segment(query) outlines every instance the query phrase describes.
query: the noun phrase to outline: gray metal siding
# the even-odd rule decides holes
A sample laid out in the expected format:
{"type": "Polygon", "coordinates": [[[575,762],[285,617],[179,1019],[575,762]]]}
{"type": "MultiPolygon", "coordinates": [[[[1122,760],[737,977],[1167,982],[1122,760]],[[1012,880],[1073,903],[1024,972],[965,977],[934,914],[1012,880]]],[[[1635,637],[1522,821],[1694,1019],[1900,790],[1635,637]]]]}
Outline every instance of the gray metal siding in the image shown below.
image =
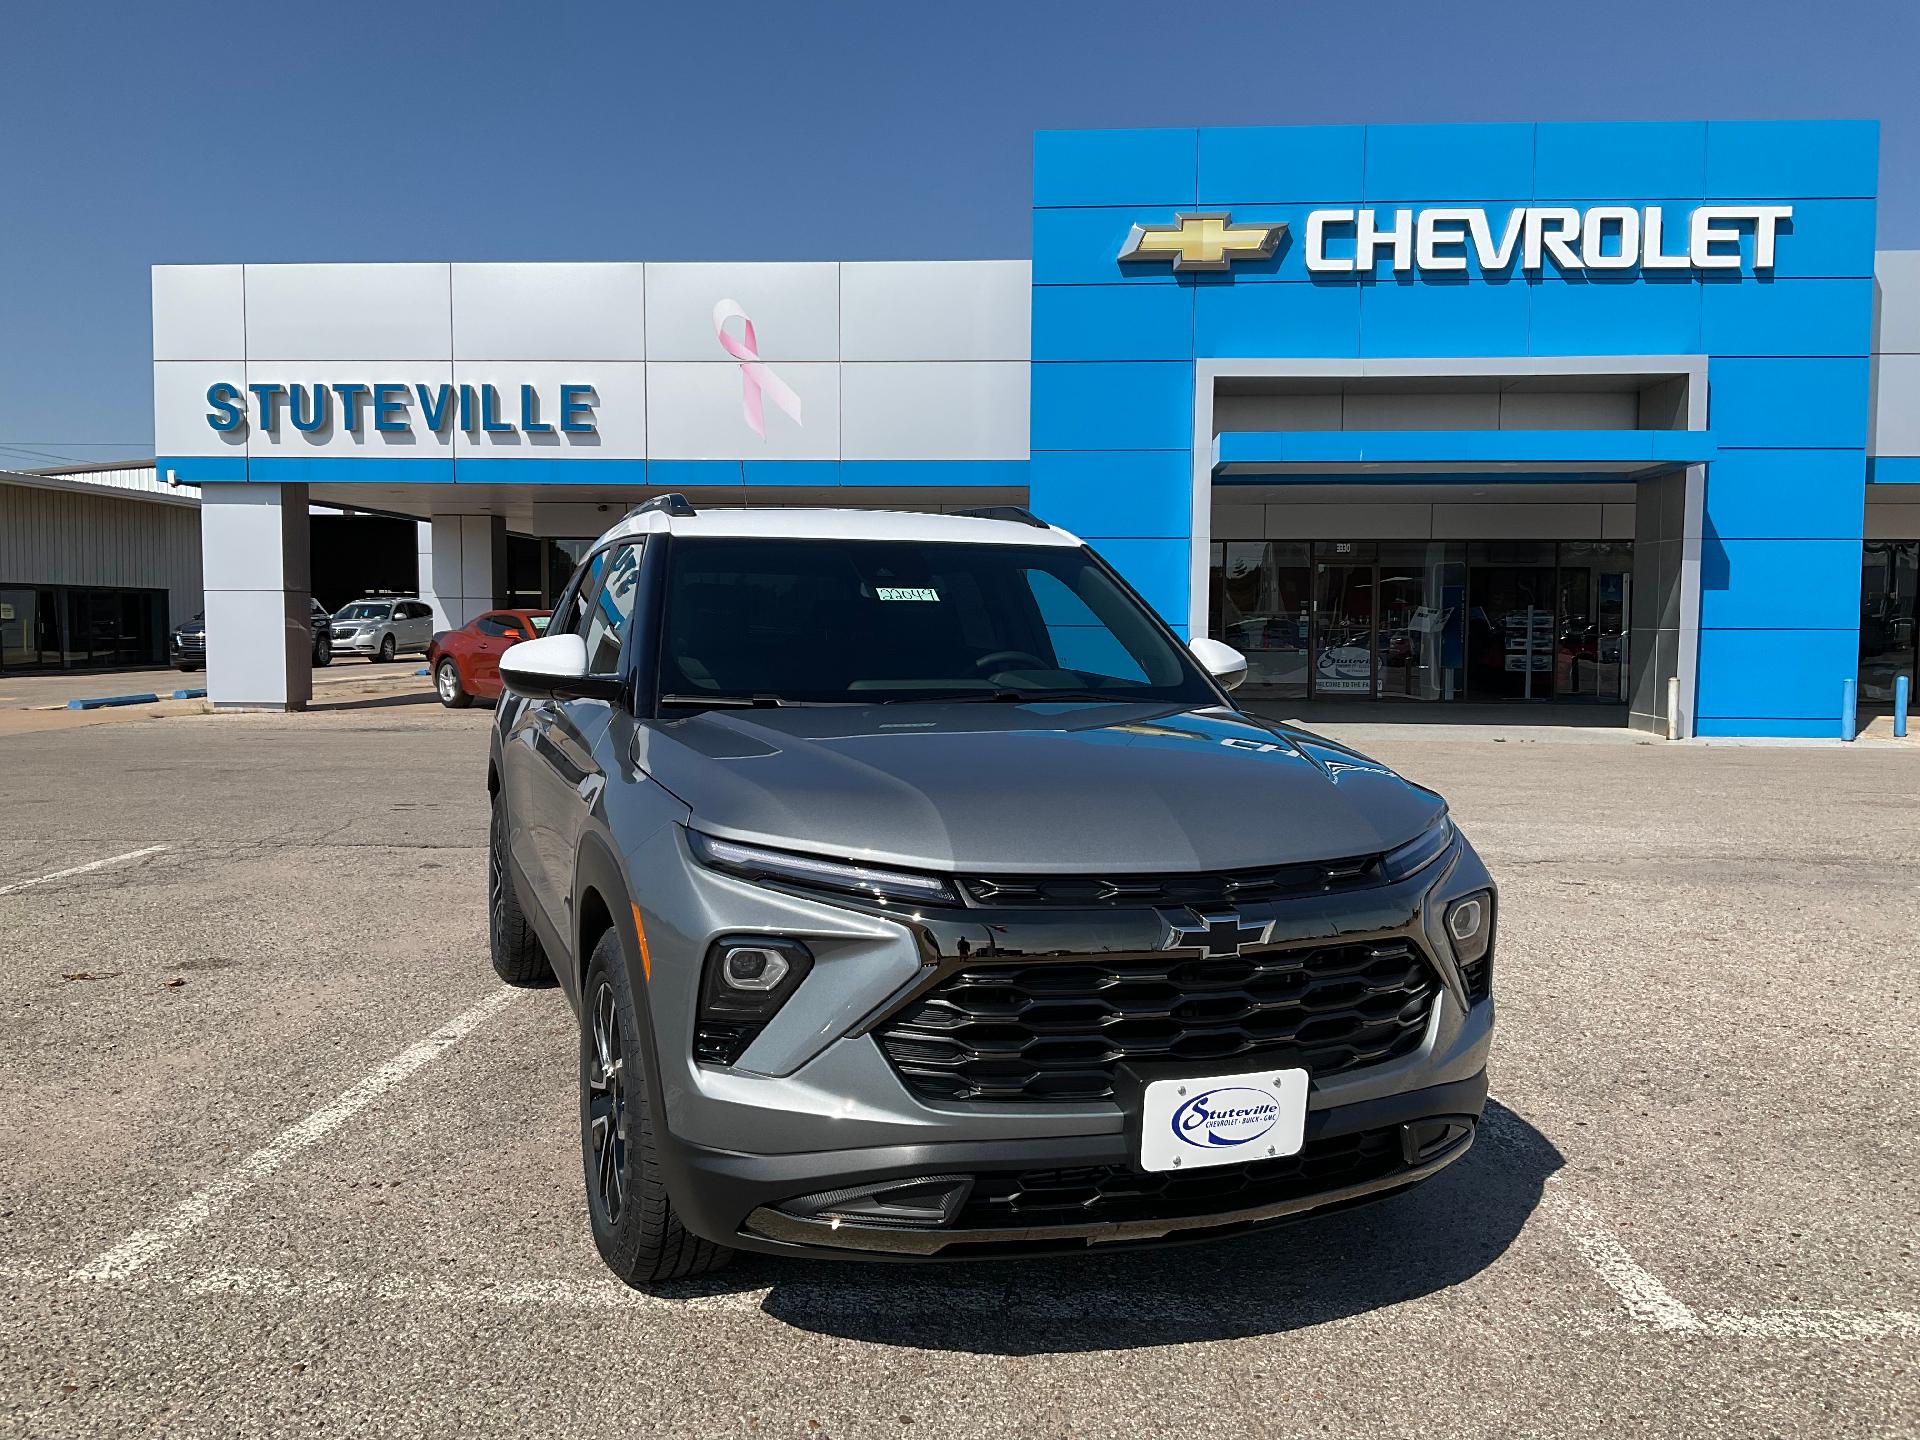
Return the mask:
{"type": "Polygon", "coordinates": [[[0,585],[43,584],[166,589],[169,593],[168,624],[178,623],[203,609],[199,508],[0,482],[0,585]]]}

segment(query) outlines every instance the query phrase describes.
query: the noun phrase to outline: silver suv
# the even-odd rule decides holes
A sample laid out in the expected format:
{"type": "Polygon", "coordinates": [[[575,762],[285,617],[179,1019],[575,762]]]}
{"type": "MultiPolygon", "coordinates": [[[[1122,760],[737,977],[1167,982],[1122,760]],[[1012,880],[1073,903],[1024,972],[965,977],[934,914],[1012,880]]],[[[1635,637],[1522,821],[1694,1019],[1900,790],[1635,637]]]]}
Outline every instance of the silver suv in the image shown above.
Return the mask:
{"type": "Polygon", "coordinates": [[[335,653],[362,654],[371,660],[392,661],[400,651],[426,653],[434,631],[432,609],[422,601],[408,598],[356,600],[333,614],[332,642],[335,653]]]}
{"type": "Polygon", "coordinates": [[[507,649],[490,757],[489,932],[494,968],[512,984],[560,983],[578,1017],[580,1130],[591,1233],[611,1269],[636,1287],[713,1269],[733,1250],[903,1258],[1058,1253],[1227,1235],[1403,1190],[1463,1155],[1485,1106],[1496,890],[1439,797],[1352,750],[1234,707],[1245,661],[1217,640],[1182,642],[1093,551],[1019,510],[943,516],[777,509],[701,512],[667,495],[642,506],[600,540],[562,593],[547,635],[507,649]]]}

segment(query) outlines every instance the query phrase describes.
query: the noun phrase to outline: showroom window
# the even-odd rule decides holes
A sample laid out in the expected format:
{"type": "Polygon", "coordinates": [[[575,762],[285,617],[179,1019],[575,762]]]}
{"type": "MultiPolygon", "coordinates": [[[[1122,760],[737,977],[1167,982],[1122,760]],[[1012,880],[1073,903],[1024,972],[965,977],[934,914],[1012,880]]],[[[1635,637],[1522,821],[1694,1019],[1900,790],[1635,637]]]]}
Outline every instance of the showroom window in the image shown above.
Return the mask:
{"type": "Polygon", "coordinates": [[[1211,545],[1210,634],[1247,655],[1249,692],[1272,699],[1503,700],[1577,699],[1618,705],[1627,698],[1632,542],[1289,541],[1218,541],[1211,545]]]}
{"type": "Polygon", "coordinates": [[[1920,541],[1866,541],[1863,550],[1862,588],[1858,698],[1862,704],[1884,705],[1893,703],[1895,679],[1902,674],[1915,677],[1920,658],[1917,648],[1917,579],[1920,575],[1920,541]]]}

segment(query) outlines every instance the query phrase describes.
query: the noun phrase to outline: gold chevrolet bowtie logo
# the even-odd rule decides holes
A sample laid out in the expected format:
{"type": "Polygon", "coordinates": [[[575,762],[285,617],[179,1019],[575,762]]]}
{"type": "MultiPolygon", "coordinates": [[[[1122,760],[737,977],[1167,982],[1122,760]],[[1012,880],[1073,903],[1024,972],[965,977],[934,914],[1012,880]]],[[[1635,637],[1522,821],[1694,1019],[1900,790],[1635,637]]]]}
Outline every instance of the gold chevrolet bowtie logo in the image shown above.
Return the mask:
{"type": "Polygon", "coordinates": [[[1226,270],[1235,259],[1270,259],[1287,229],[1286,223],[1233,225],[1227,213],[1180,214],[1172,225],[1134,225],[1117,258],[1121,263],[1171,260],[1173,271],[1226,270]]]}

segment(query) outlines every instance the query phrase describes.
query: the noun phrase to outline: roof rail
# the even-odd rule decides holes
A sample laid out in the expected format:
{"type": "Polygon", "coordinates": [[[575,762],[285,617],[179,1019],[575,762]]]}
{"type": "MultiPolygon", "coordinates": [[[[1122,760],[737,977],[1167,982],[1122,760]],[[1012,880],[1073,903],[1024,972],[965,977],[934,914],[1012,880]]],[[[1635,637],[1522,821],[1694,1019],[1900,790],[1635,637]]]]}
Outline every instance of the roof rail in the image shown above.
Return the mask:
{"type": "Polygon", "coordinates": [[[696,516],[698,512],[682,493],[669,492],[652,497],[629,510],[625,518],[630,519],[638,515],[651,512],[661,512],[676,518],[687,518],[696,516]]]}
{"type": "Polygon", "coordinates": [[[950,513],[962,516],[1017,523],[1037,528],[1048,529],[1053,528],[1024,507],[1009,505],[989,505],[958,510],[950,513]]]}

